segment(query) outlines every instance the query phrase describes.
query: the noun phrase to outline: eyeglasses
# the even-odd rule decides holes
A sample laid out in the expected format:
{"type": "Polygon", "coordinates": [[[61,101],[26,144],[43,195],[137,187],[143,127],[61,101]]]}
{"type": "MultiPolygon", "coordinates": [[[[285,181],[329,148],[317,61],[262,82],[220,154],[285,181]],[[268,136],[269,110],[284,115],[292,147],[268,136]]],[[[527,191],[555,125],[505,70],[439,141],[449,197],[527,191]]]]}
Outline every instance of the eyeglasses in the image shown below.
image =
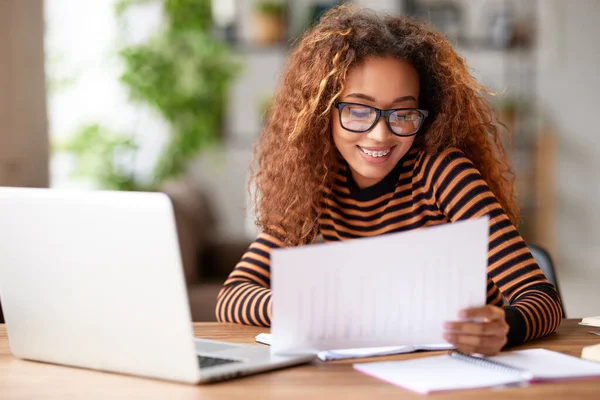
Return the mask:
{"type": "Polygon", "coordinates": [[[338,109],[340,124],[346,130],[357,133],[363,133],[372,129],[377,123],[381,117],[385,118],[386,124],[391,133],[397,136],[404,137],[415,135],[421,127],[425,119],[428,115],[428,111],[415,108],[403,108],[387,110],[382,110],[375,107],[360,104],[343,102],[336,102],[334,106],[338,109]]]}

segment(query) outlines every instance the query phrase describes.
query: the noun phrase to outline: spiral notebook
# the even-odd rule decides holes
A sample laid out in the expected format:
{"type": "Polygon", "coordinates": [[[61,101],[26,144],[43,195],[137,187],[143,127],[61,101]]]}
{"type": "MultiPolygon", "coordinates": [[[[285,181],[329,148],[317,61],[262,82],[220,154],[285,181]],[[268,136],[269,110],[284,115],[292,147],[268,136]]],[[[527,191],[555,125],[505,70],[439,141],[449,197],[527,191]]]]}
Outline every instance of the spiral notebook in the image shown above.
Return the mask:
{"type": "Polygon", "coordinates": [[[600,364],[544,349],[530,349],[518,351],[508,352],[488,358],[477,357],[453,351],[446,355],[401,361],[395,361],[354,364],[354,369],[392,384],[423,394],[439,391],[515,385],[524,385],[534,382],[593,377],[600,378],[600,364]]]}

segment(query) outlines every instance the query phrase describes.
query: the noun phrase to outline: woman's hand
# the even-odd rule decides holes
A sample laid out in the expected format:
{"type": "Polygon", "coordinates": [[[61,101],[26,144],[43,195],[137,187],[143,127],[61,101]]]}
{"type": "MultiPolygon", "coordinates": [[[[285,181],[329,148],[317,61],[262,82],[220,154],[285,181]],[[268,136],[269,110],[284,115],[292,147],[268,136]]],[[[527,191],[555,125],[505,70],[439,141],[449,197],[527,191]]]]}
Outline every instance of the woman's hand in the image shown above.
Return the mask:
{"type": "Polygon", "coordinates": [[[487,305],[483,307],[466,309],[460,312],[459,317],[466,321],[456,322],[447,322],[443,325],[446,330],[444,336],[445,340],[452,344],[460,351],[464,353],[487,355],[493,355],[499,353],[507,342],[507,335],[509,331],[509,326],[505,320],[505,313],[503,309],[499,307],[491,305],[487,305]]]}

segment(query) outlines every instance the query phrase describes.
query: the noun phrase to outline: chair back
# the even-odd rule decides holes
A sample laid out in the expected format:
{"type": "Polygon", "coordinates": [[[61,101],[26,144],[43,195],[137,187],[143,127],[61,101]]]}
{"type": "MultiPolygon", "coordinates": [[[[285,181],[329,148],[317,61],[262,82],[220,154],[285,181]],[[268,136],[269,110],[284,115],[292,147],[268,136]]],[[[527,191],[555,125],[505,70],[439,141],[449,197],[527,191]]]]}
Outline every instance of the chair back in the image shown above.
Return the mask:
{"type": "Polygon", "coordinates": [[[548,281],[553,284],[561,300],[563,316],[564,318],[566,316],[564,307],[564,303],[560,291],[554,264],[549,252],[540,246],[532,244],[528,244],[529,249],[532,255],[536,261],[538,265],[543,272],[548,281]]]}

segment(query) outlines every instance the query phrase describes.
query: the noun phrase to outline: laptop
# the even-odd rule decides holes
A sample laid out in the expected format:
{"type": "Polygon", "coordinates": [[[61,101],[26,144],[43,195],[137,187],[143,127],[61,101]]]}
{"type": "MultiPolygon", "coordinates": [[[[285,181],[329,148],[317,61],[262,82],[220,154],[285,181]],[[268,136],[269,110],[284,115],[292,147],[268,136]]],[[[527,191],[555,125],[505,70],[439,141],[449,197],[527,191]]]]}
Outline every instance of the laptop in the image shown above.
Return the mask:
{"type": "Polygon", "coordinates": [[[0,300],[4,311],[11,351],[17,358],[194,384],[217,381],[305,363],[314,359],[315,354],[273,355],[267,347],[255,344],[244,345],[194,338],[184,275],[180,255],[172,204],[165,194],[153,193],[15,188],[0,188],[0,300]]]}

